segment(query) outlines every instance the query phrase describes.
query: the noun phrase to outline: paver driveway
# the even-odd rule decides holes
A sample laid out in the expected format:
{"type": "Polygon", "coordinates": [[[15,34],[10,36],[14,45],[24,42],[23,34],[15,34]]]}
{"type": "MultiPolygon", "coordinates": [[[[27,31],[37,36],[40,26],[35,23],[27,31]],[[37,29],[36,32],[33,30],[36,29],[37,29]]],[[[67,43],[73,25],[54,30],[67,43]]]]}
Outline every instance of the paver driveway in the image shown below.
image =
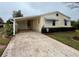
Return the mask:
{"type": "Polygon", "coordinates": [[[11,57],[20,57],[18,56],[22,57],[26,57],[24,56],[28,57],[31,56],[29,57],[33,56],[31,57],[37,57],[38,55],[38,57],[42,56],[40,57],[44,56],[42,57],[47,56],[45,57],[51,56],[55,56],[53,57],[60,56],[58,57],[63,56],[79,56],[79,51],[76,50],[64,44],[60,43],[60,42],[53,39],[47,36],[40,33],[34,32],[27,32],[23,33],[20,33],[18,34],[14,37],[13,38],[4,52],[2,56],[4,57],[4,56],[9,57],[13,56],[11,57]]]}

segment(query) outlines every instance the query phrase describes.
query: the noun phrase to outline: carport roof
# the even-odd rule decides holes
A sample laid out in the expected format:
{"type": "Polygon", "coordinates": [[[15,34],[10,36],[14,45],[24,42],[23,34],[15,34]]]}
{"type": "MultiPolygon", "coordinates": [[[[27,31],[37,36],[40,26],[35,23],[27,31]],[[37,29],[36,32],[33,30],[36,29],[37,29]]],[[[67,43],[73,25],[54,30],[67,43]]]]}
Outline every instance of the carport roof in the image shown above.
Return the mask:
{"type": "Polygon", "coordinates": [[[40,17],[38,16],[29,16],[25,17],[20,17],[12,18],[16,20],[21,19],[31,19],[35,17],[40,17]]]}

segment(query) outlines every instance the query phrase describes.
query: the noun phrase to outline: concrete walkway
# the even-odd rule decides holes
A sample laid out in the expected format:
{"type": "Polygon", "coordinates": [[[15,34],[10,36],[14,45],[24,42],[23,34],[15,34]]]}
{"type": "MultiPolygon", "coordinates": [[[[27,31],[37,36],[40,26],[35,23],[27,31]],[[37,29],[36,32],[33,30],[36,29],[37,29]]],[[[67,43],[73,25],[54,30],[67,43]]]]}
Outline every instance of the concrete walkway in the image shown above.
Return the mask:
{"type": "Polygon", "coordinates": [[[60,43],[60,42],[48,37],[49,36],[44,35],[40,33],[34,32],[27,32],[25,33],[20,33],[18,34],[14,37],[13,38],[4,52],[2,56],[3,57],[51,57],[49,56],[54,57],[59,56],[59,57],[63,56],[62,57],[66,56],[69,57],[69,56],[73,57],[76,56],[74,57],[78,56],[79,58],[79,51],[76,50],[64,44],[60,43]]]}

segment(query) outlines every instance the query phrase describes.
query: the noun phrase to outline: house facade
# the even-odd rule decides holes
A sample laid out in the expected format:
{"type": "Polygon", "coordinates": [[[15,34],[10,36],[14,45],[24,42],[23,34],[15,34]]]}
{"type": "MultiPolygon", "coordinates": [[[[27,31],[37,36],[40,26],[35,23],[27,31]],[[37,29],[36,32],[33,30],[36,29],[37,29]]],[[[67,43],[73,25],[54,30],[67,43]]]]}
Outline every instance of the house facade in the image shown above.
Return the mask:
{"type": "Polygon", "coordinates": [[[70,17],[69,17],[58,11],[54,11],[56,12],[52,12],[40,15],[36,16],[25,17],[21,17],[13,18],[13,34],[14,36],[17,31],[26,30],[30,29],[34,31],[41,32],[42,30],[42,28],[47,28],[47,31],[49,31],[49,28],[54,28],[65,27],[66,28],[71,27],[71,24],[70,17]]]}

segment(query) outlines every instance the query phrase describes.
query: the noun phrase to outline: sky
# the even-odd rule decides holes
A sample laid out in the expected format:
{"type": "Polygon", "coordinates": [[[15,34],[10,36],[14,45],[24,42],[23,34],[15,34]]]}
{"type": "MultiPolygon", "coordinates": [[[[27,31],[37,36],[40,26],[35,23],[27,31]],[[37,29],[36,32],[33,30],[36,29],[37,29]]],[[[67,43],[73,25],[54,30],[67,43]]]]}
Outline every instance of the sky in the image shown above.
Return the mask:
{"type": "Polygon", "coordinates": [[[79,19],[79,9],[75,8],[77,9],[71,9],[68,7],[67,6],[65,3],[59,2],[0,2],[0,17],[2,17],[2,18],[5,22],[10,18],[12,18],[12,14],[14,10],[21,10],[22,14],[25,16],[39,15],[45,13],[57,11],[59,11],[68,16],[71,17],[71,20],[75,20],[79,19]]]}

